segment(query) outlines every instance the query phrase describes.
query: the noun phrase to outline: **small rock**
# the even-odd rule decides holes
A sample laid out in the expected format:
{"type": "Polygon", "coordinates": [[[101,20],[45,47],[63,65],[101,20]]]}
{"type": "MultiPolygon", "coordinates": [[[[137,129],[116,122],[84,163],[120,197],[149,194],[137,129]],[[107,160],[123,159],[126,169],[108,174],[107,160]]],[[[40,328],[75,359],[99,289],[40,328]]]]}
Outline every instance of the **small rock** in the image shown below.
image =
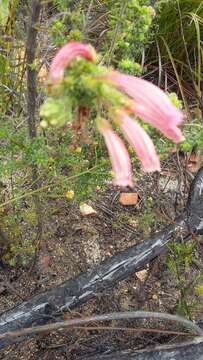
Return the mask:
{"type": "Polygon", "coordinates": [[[123,205],[136,205],[138,201],[138,193],[132,192],[128,193],[121,193],[119,198],[119,202],[123,205]]]}

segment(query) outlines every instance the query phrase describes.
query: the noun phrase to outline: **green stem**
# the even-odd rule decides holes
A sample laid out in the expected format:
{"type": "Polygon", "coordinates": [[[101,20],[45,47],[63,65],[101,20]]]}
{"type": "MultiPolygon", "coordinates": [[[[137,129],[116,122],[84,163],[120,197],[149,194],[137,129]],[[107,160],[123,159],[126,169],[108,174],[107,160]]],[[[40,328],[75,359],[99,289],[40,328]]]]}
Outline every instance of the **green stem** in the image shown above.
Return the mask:
{"type": "Polygon", "coordinates": [[[112,40],[108,54],[107,65],[108,66],[110,65],[115,48],[116,44],[116,42],[120,27],[122,20],[123,17],[127,6],[127,1],[124,1],[121,6],[120,12],[119,15],[119,19],[116,24],[113,35],[112,40]]]}
{"type": "MultiPolygon", "coordinates": [[[[8,200],[5,202],[0,204],[0,208],[2,208],[9,204],[10,204],[16,201],[20,200],[29,196],[31,196],[35,195],[35,194],[45,190],[55,185],[56,181],[55,179],[55,182],[41,187],[34,190],[31,190],[27,192],[26,193],[8,200]]],[[[99,167],[99,165],[95,165],[97,166],[94,166],[90,169],[84,171],[79,174],[74,175],[67,178],[67,180],[72,180],[90,172],[94,170],[99,167]]],[[[59,183],[62,181],[64,181],[64,178],[57,180],[58,184],[59,183]]]]}

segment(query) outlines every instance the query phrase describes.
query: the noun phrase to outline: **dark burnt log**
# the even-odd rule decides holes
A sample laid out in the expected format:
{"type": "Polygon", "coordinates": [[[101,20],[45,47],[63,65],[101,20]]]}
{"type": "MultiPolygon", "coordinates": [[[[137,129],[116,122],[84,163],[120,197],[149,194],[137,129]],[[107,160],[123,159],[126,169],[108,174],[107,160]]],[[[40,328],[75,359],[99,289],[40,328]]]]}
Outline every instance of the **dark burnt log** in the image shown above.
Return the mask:
{"type": "Polygon", "coordinates": [[[106,355],[98,355],[90,357],[81,358],[81,360],[203,360],[203,337],[197,337],[193,341],[185,343],[180,344],[176,344],[168,346],[162,346],[149,350],[142,350],[136,351],[128,350],[110,354],[106,355]]]}

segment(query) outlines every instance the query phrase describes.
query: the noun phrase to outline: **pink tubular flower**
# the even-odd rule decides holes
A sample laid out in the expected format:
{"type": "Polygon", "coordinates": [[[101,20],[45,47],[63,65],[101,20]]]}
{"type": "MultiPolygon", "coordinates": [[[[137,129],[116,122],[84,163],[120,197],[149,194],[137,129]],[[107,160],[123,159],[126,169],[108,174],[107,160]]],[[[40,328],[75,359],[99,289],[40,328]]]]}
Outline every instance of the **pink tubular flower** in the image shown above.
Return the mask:
{"type": "Polygon", "coordinates": [[[76,58],[76,57],[80,56],[90,61],[94,61],[96,57],[96,54],[93,48],[89,45],[74,41],[72,41],[62,47],[56,54],[52,61],[51,65],[50,66],[49,76],[50,80],[54,83],[58,83],[61,79],[62,80],[65,68],[69,66],[70,62],[76,58]]]}
{"type": "Polygon", "coordinates": [[[147,172],[160,171],[160,165],[159,158],[157,154],[153,143],[151,139],[148,135],[143,129],[136,121],[132,119],[124,112],[118,112],[119,120],[119,125],[127,140],[131,146],[132,146],[141,162],[143,170],[147,172]]]}
{"type": "Polygon", "coordinates": [[[112,165],[113,170],[114,174],[114,185],[116,185],[124,187],[128,186],[133,187],[132,174],[132,170],[131,163],[128,152],[123,142],[119,137],[113,130],[105,119],[99,119],[98,123],[98,127],[100,131],[104,138],[108,151],[112,165]]]}
{"type": "Polygon", "coordinates": [[[167,96],[161,89],[149,82],[143,79],[128,75],[125,75],[115,71],[111,71],[106,77],[110,82],[120,90],[126,93],[133,100],[129,108],[129,111],[134,112],[138,116],[142,118],[153,126],[159,130],[165,135],[172,140],[177,143],[183,140],[184,138],[181,131],[178,127],[182,122],[184,117],[182,112],[173,105],[170,100],[167,96]]]}
{"type": "MultiPolygon", "coordinates": [[[[96,99],[99,98],[99,104],[104,100],[103,105],[108,107],[110,117],[113,113],[118,124],[126,139],[135,151],[141,163],[143,170],[148,172],[155,171],[160,171],[160,163],[153,142],[143,128],[133,119],[128,114],[132,114],[141,118],[150,124],[176,143],[181,142],[184,138],[179,127],[183,121],[183,113],[173,105],[167,95],[161,89],[149,82],[143,79],[129,75],[123,74],[117,71],[104,71],[99,68],[97,75],[95,69],[89,74],[93,76],[94,81],[97,80],[107,84],[107,92],[99,93],[100,87],[94,89],[96,99]],[[111,100],[110,96],[119,93],[118,96],[119,101],[111,100]],[[120,108],[115,109],[116,106],[120,108]]],[[[98,127],[105,140],[114,173],[114,184],[122,187],[133,186],[132,175],[132,168],[129,155],[124,143],[112,128],[107,120],[103,119],[98,119],[98,127]]],[[[93,62],[96,58],[96,54],[93,48],[89,45],[74,41],[71,41],[61,48],[56,54],[50,66],[49,78],[54,85],[62,80],[65,70],[75,58],[82,57],[93,62]]],[[[91,110],[89,105],[85,106],[78,101],[78,117],[74,123],[78,126],[76,130],[82,129],[83,121],[86,121],[91,110]]]]}

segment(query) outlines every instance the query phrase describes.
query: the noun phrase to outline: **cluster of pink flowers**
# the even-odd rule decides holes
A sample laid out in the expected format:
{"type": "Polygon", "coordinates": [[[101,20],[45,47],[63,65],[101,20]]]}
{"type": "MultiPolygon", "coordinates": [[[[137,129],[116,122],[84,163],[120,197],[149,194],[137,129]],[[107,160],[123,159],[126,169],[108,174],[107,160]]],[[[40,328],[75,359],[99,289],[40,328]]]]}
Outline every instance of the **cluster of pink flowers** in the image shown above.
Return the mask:
{"type": "MultiPolygon", "coordinates": [[[[173,105],[167,95],[161,89],[149,82],[140,78],[123,74],[119,72],[110,70],[101,78],[108,84],[128,96],[129,100],[125,107],[116,110],[115,115],[115,119],[128,142],[135,151],[141,163],[143,170],[149,172],[160,170],[160,162],[153,143],[149,136],[141,126],[131,116],[138,116],[161,132],[176,143],[180,142],[184,139],[179,127],[182,122],[184,117],[182,112],[173,105]]],[[[104,138],[110,157],[114,174],[114,184],[121,186],[133,186],[131,161],[127,150],[123,141],[112,128],[109,122],[104,119],[100,119],[98,126],[104,138]]],[[[62,80],[65,68],[69,65],[72,60],[79,56],[85,58],[89,61],[94,61],[96,57],[94,49],[89,45],[78,42],[71,41],[59,50],[54,58],[50,67],[49,79],[55,84],[62,80]]]]}

